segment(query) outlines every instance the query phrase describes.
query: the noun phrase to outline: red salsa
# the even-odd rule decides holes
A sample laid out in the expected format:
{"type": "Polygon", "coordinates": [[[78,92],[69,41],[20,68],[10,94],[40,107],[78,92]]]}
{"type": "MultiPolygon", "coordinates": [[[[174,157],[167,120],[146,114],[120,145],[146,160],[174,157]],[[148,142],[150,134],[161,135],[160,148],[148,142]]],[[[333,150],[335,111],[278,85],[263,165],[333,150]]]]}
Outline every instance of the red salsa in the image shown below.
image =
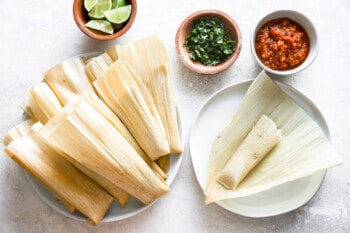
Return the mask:
{"type": "Polygon", "coordinates": [[[269,21],[262,26],[257,33],[255,40],[255,49],[259,58],[264,65],[274,70],[287,70],[295,68],[304,62],[309,52],[310,46],[309,38],[304,28],[296,22],[287,18],[281,18],[269,21]]]}

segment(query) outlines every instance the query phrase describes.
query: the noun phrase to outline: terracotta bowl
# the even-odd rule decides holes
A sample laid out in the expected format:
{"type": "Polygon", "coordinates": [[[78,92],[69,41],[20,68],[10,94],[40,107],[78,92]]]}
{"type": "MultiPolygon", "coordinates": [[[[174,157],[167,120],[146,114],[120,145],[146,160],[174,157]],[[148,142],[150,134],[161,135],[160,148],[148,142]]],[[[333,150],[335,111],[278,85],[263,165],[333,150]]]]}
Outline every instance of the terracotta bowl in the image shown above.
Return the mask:
{"type": "Polygon", "coordinates": [[[268,14],[261,19],[260,19],[251,35],[250,43],[251,51],[259,66],[264,69],[267,73],[272,74],[276,76],[291,76],[307,68],[315,59],[318,53],[319,47],[317,32],[315,27],[311,20],[306,16],[300,12],[289,10],[278,10],[268,14]],[[303,27],[308,35],[310,44],[310,49],[305,61],[298,66],[294,68],[286,70],[275,70],[271,69],[263,64],[260,60],[256,52],[255,47],[255,41],[257,33],[261,26],[267,22],[274,19],[278,19],[281,18],[288,18],[296,22],[303,27]]]}
{"type": "Polygon", "coordinates": [[[177,31],[175,40],[177,52],[180,58],[186,67],[195,72],[201,74],[214,74],[219,73],[227,69],[235,62],[239,55],[242,47],[242,38],[240,30],[236,22],[227,14],[223,12],[216,10],[202,10],[193,13],[184,19],[177,31]],[[189,54],[190,54],[187,50],[183,45],[191,30],[193,26],[195,20],[203,16],[216,17],[221,20],[224,24],[224,26],[229,33],[230,38],[236,41],[235,47],[235,51],[229,59],[218,65],[212,66],[206,66],[199,62],[191,60],[189,54]]]}
{"type": "Polygon", "coordinates": [[[100,40],[103,41],[115,39],[121,36],[128,31],[134,22],[137,12],[137,4],[136,0],[129,0],[129,4],[133,5],[132,6],[132,11],[130,17],[128,21],[124,23],[123,27],[117,31],[113,34],[107,34],[96,30],[90,29],[86,27],[85,26],[89,19],[88,14],[84,7],[84,0],[74,0],[73,7],[73,13],[74,19],[79,29],[88,36],[96,40],[100,40]]]}

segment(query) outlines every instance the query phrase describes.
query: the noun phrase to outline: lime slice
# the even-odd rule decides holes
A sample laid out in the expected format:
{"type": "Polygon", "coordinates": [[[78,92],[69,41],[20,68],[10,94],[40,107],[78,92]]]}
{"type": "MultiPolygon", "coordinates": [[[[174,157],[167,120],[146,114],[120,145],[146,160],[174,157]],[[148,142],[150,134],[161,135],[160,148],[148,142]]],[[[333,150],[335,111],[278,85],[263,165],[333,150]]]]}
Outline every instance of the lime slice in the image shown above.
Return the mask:
{"type": "Polygon", "coordinates": [[[110,9],[114,9],[127,5],[127,0],[112,0],[112,8],[110,9]]]}
{"type": "Polygon", "coordinates": [[[97,4],[98,0],[84,0],[84,7],[88,12],[97,4]]]}
{"type": "Polygon", "coordinates": [[[112,5],[112,1],[110,0],[98,0],[98,1],[94,7],[91,10],[88,14],[90,18],[95,19],[100,19],[104,18],[103,10],[104,11],[106,11],[111,9],[112,5]]]}
{"type": "Polygon", "coordinates": [[[111,23],[105,20],[90,20],[84,25],[88,28],[96,30],[109,34],[113,34],[114,30],[113,31],[113,27],[111,23]]]}
{"type": "Polygon", "coordinates": [[[117,8],[122,7],[127,5],[127,1],[125,0],[117,0],[117,8]]]}
{"type": "Polygon", "coordinates": [[[120,24],[128,20],[131,14],[132,7],[130,6],[132,5],[127,5],[122,7],[106,11],[103,12],[104,15],[109,22],[117,24],[120,24]]]}

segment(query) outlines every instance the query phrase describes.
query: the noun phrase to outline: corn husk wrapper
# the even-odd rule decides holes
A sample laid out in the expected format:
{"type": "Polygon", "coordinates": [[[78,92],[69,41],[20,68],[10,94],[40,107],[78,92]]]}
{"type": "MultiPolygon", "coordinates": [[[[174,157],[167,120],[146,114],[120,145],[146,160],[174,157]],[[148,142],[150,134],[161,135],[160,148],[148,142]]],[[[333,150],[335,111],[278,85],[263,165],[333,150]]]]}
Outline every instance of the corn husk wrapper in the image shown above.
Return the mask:
{"type": "Polygon", "coordinates": [[[98,79],[94,83],[97,92],[101,98],[118,116],[129,130],[142,148],[152,160],[153,160],[170,153],[169,145],[166,137],[165,130],[151,95],[146,87],[135,72],[126,64],[120,60],[118,60],[106,70],[106,72],[98,79]]]}
{"type": "Polygon", "coordinates": [[[45,186],[66,206],[72,210],[76,209],[86,216],[91,224],[96,225],[99,223],[109,208],[114,198],[93,181],[65,159],[41,140],[33,131],[26,135],[16,139],[5,148],[4,152],[37,179],[45,186]]]}
{"type": "Polygon", "coordinates": [[[209,158],[207,172],[208,175],[205,190],[206,200],[206,204],[225,199],[241,197],[252,195],[284,183],[298,179],[341,164],[342,160],[338,155],[317,123],[312,120],[309,115],[291,99],[263,72],[262,72],[252,84],[246,94],[233,118],[229,123],[219,134],[213,145],[209,158]],[[254,124],[263,115],[267,115],[276,123],[277,127],[281,130],[283,137],[282,141],[253,169],[234,191],[226,189],[216,181],[218,175],[232,154],[239,146],[254,124]]]}
{"type": "Polygon", "coordinates": [[[81,57],[75,57],[65,61],[61,64],[55,66],[49,70],[44,73],[44,78],[45,82],[49,85],[60,101],[64,107],[69,101],[73,101],[79,99],[83,94],[94,90],[91,83],[85,72],[85,63],[81,57]]]}
{"type": "Polygon", "coordinates": [[[227,189],[236,189],[239,184],[247,175],[273,148],[275,146],[281,141],[282,136],[280,130],[278,130],[275,123],[267,116],[263,115],[253,127],[246,137],[244,139],[237,149],[229,159],[222,170],[217,177],[217,181],[227,189]]]}
{"type": "Polygon", "coordinates": [[[183,146],[179,134],[177,118],[177,114],[171,69],[169,56],[164,44],[158,36],[152,35],[138,40],[129,45],[119,46],[116,47],[118,58],[125,60],[135,69],[149,90],[152,96],[164,126],[170,147],[171,153],[181,153],[183,150],[183,146]]]}
{"type": "Polygon", "coordinates": [[[26,94],[24,102],[21,106],[25,113],[35,121],[39,121],[44,124],[51,118],[58,113],[62,109],[62,105],[57,97],[50,87],[44,81],[33,86],[26,94]]]}
{"type": "Polygon", "coordinates": [[[86,65],[85,68],[86,73],[91,83],[93,82],[100,77],[109,66],[113,64],[113,62],[111,58],[107,53],[104,53],[96,57],[90,59],[86,65]]]}
{"type": "Polygon", "coordinates": [[[95,93],[92,92],[87,94],[83,97],[85,101],[86,101],[93,107],[111,123],[121,134],[130,144],[142,158],[151,168],[157,175],[163,179],[166,179],[167,175],[166,175],[158,164],[150,159],[145,152],[144,152],[135,139],[126,127],[121,121],[108,107],[101,99],[99,99],[95,93]]]}
{"type": "Polygon", "coordinates": [[[161,157],[156,160],[155,161],[160,168],[163,172],[166,175],[164,176],[168,176],[170,167],[170,155],[166,155],[161,157]]]}
{"type": "Polygon", "coordinates": [[[4,146],[6,146],[12,142],[12,141],[25,135],[30,129],[35,122],[31,119],[27,119],[9,130],[2,139],[2,142],[4,146]]]}
{"type": "MultiPolygon", "coordinates": [[[[51,129],[58,125],[68,117],[68,114],[72,112],[77,104],[79,104],[80,99],[79,101],[73,101],[69,103],[64,107],[62,111],[49,121],[45,126],[39,133],[39,135],[46,143],[52,147],[57,151],[67,160],[80,170],[85,174],[96,182],[106,190],[119,202],[120,206],[124,206],[130,197],[130,194],[125,191],[114,183],[114,182],[95,172],[84,164],[77,160],[73,157],[66,154],[64,150],[63,150],[53,142],[48,140],[46,136],[47,134],[51,133],[51,129]]],[[[69,133],[69,131],[65,131],[67,132],[62,132],[63,143],[66,137],[63,133],[69,133]]],[[[83,153],[83,149],[80,149],[80,152],[83,153]]],[[[89,161],[87,162],[93,163],[93,161],[89,161]]],[[[76,147],[77,149],[79,144],[77,144],[76,147]]],[[[62,141],[57,141],[58,143],[62,141]]],[[[74,141],[71,142],[74,143],[74,141]]]]}
{"type": "Polygon", "coordinates": [[[119,46],[117,45],[115,46],[114,46],[106,50],[105,53],[111,58],[113,62],[117,60],[118,60],[118,48],[119,46]]]}
{"type": "Polygon", "coordinates": [[[97,111],[85,101],[83,100],[78,103],[66,106],[63,114],[59,114],[50,120],[39,132],[40,136],[46,140],[55,148],[58,148],[66,154],[74,164],[78,164],[90,172],[86,174],[107,190],[115,187],[121,189],[135,197],[145,204],[149,204],[160,196],[169,191],[169,189],[165,182],[156,175],[120,133],[97,111]],[[105,181],[108,181],[107,185],[114,185],[114,187],[107,187],[105,181]]]}

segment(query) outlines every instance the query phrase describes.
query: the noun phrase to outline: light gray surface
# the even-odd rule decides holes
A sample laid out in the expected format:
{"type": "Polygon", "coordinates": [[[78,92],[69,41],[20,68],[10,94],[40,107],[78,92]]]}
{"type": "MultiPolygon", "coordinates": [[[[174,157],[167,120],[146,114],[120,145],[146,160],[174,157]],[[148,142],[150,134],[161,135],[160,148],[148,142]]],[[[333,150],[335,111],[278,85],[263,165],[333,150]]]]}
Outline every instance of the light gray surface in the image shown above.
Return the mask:
{"type": "Polygon", "coordinates": [[[350,4],[349,0],[327,1],[316,0],[302,1],[279,1],[275,0],[249,1],[236,1],[226,0],[218,1],[158,0],[138,0],[138,14],[133,28],[120,39],[108,42],[97,42],[87,37],[78,30],[72,18],[72,1],[24,1],[2,0],[0,10],[1,19],[0,50],[0,136],[23,118],[18,104],[30,86],[40,81],[44,71],[70,57],[87,52],[102,51],[117,43],[126,43],[145,35],[156,33],[165,41],[172,59],[177,101],[182,111],[184,118],[186,138],[186,146],[183,163],[169,194],[163,197],[143,213],[126,220],[110,223],[106,223],[94,228],[84,223],[67,218],[54,211],[41,201],[27,181],[21,168],[1,152],[0,159],[0,233],[27,232],[46,232],[59,233],[66,232],[85,233],[89,232],[110,233],[138,232],[142,233],[185,232],[238,232],[242,233],[259,232],[350,232],[350,167],[349,163],[350,139],[350,45],[350,4]],[[306,70],[292,78],[283,80],[308,96],[320,109],[328,123],[334,146],[344,159],[344,165],[329,170],[321,189],[308,204],[290,213],[274,217],[257,219],[238,216],[229,212],[214,204],[205,206],[203,193],[196,180],[192,167],[188,145],[188,134],[196,113],[207,97],[219,89],[235,82],[254,78],[260,70],[254,61],[249,48],[249,38],[254,26],[261,17],[273,10],[282,8],[298,10],[310,17],[317,27],[320,39],[320,51],[314,63],[306,70]],[[227,71],[215,76],[202,76],[189,72],[178,60],[174,45],[174,38],[178,26],[186,16],[196,10],[210,8],[223,10],[231,15],[240,25],[243,36],[243,49],[236,63],[227,71]]]}

